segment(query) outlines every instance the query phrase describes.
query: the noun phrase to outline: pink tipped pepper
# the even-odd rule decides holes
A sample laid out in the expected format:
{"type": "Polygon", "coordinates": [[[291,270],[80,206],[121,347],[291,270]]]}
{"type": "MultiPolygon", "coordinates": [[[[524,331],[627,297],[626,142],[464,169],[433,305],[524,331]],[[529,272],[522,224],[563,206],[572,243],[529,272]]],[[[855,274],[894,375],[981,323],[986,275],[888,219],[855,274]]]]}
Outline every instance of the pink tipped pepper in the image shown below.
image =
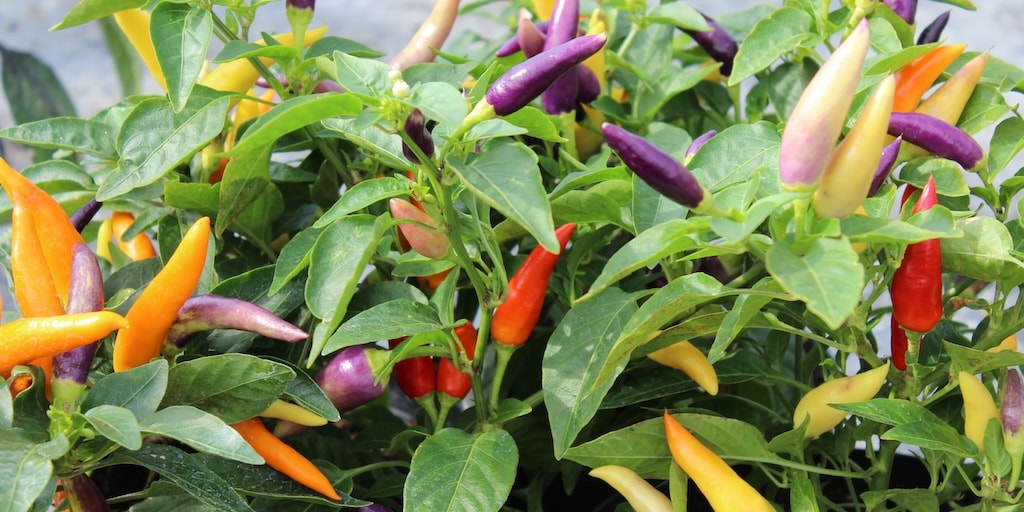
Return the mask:
{"type": "Polygon", "coordinates": [[[784,188],[791,191],[815,189],[830,159],[831,154],[842,129],[860,78],[863,65],[870,41],[870,31],[866,20],[862,20],[856,28],[819,69],[801,95],[788,120],[782,134],[779,165],[781,182],[784,188]]]}
{"type": "Polygon", "coordinates": [[[1012,463],[1012,468],[1009,482],[1011,491],[1015,488],[1019,481],[1021,472],[1022,461],[1024,461],[1024,381],[1018,369],[1015,367],[1008,370],[1003,386],[1000,407],[1000,419],[1003,431],[1004,444],[1006,451],[1010,456],[1012,463]]]}
{"type": "Polygon", "coordinates": [[[617,153],[628,168],[653,188],[666,197],[680,204],[699,212],[707,210],[713,206],[713,200],[711,194],[703,188],[689,170],[673,157],[658,148],[645,139],[629,132],[615,125],[606,122],[602,124],[602,131],[610,147],[617,153]]]}
{"type": "MultiPolygon", "coordinates": [[[[387,362],[390,351],[376,348],[370,345],[358,345],[342,348],[313,378],[339,412],[344,414],[381,396],[387,388],[387,381],[383,380],[375,384],[377,375],[387,362]]],[[[281,421],[275,426],[274,435],[284,437],[304,431],[307,427],[286,421],[281,421]]]]}
{"type": "Polygon", "coordinates": [[[527,58],[531,57],[545,50],[546,35],[550,22],[543,22],[543,31],[539,25],[534,24],[531,19],[530,14],[526,9],[522,9],[519,16],[516,34],[513,40],[517,43],[514,53],[521,50],[527,58]]]}
{"type": "Polygon", "coordinates": [[[917,45],[926,45],[938,42],[945,27],[947,25],[950,14],[949,9],[941,14],[921,31],[916,42],[917,45]]]}
{"type": "Polygon", "coordinates": [[[72,214],[69,218],[70,222],[80,234],[88,224],[100,210],[102,203],[93,199],[91,199],[72,214]]]}
{"type": "MultiPolygon", "coordinates": [[[[52,385],[55,406],[66,412],[71,412],[84,391],[89,371],[98,347],[98,341],[57,354],[53,359],[52,376],[52,385]]],[[[71,276],[66,313],[71,314],[102,311],[104,307],[104,297],[102,276],[97,260],[91,249],[84,244],[77,244],[73,247],[71,276]]]]}
{"type": "Polygon", "coordinates": [[[163,341],[163,353],[174,354],[181,351],[192,337],[199,332],[217,329],[232,329],[252,332],[269,338],[293,343],[307,338],[308,334],[296,326],[280,318],[270,311],[258,305],[242,299],[210,294],[189,297],[178,311],[177,316],[163,341]]]}
{"type": "MultiPolygon", "coordinates": [[[[544,38],[550,25],[550,20],[540,21],[534,24],[531,19],[531,13],[525,9],[520,10],[517,33],[511,37],[496,50],[495,57],[506,57],[514,54],[520,51],[525,51],[525,47],[521,32],[525,16],[526,22],[533,28],[527,28],[529,40],[527,44],[532,45],[537,41],[543,43],[544,38]],[[540,39],[536,38],[539,33],[540,39]]],[[[537,52],[542,51],[542,43],[538,48],[537,52]]]]}
{"type": "MultiPolygon", "coordinates": [[[[893,307],[893,316],[898,324],[910,330],[922,333],[930,331],[941,320],[943,313],[943,292],[941,249],[939,238],[908,244],[900,265],[894,272],[890,285],[890,291],[893,307]]],[[[930,176],[913,209],[913,213],[924,211],[938,204],[934,178],[930,176]]]]}
{"type": "Polygon", "coordinates": [[[894,13],[905,21],[909,25],[913,25],[917,8],[917,0],[882,0],[883,3],[891,8],[894,13]]]}
{"type": "MultiPolygon", "coordinates": [[[[406,119],[403,129],[425,156],[429,158],[433,157],[435,149],[434,143],[430,132],[426,127],[426,118],[420,109],[414,109],[406,119]]],[[[403,155],[411,161],[417,164],[421,163],[419,158],[403,139],[402,146],[403,155]]]]}
{"type": "MultiPolygon", "coordinates": [[[[579,87],[579,79],[576,69],[579,67],[577,63],[569,72],[563,74],[541,93],[541,102],[546,112],[553,115],[563,114],[575,110],[579,87]]],[[[579,0],[556,0],[552,14],[551,23],[543,47],[545,51],[572,40],[577,36],[579,15],[579,0]]]]}
{"type": "Polygon", "coordinates": [[[717,134],[716,130],[712,129],[700,135],[693,140],[686,150],[684,157],[684,162],[689,162],[696,154],[705,143],[717,134]]]}
{"type": "Polygon", "coordinates": [[[899,153],[900,148],[902,141],[902,137],[896,137],[893,141],[889,142],[882,150],[880,160],[873,177],[868,193],[868,197],[873,197],[881,187],[890,173],[899,153]]]}
{"type": "Polygon", "coordinates": [[[872,180],[881,160],[882,152],[886,142],[887,128],[892,110],[895,79],[890,75],[880,82],[867,101],[853,127],[834,152],[821,178],[820,186],[815,190],[812,205],[819,217],[844,218],[852,214],[868,195],[872,180]]]}
{"type": "Polygon", "coordinates": [[[400,221],[396,227],[404,237],[411,249],[424,256],[437,260],[442,259],[448,254],[450,247],[450,241],[437,227],[437,221],[423,210],[405,199],[393,198],[389,202],[390,211],[393,217],[400,221]]]}
{"type": "Polygon", "coordinates": [[[894,136],[902,136],[905,141],[916,145],[930,153],[956,162],[966,169],[972,168],[983,158],[983,149],[971,136],[956,126],[930,115],[918,113],[904,112],[893,112],[889,120],[888,133],[894,136]]]}
{"type": "Polygon", "coordinates": [[[391,67],[403,70],[412,65],[432,62],[435,57],[435,51],[441,48],[448,36],[453,26],[459,10],[459,0],[435,0],[432,10],[404,48],[388,62],[391,67]]]}
{"type": "Polygon", "coordinates": [[[710,29],[706,31],[684,30],[710,57],[721,64],[719,71],[722,75],[727,76],[731,74],[734,59],[738,50],[738,46],[734,38],[716,21],[710,17],[702,14],[710,29]]]}

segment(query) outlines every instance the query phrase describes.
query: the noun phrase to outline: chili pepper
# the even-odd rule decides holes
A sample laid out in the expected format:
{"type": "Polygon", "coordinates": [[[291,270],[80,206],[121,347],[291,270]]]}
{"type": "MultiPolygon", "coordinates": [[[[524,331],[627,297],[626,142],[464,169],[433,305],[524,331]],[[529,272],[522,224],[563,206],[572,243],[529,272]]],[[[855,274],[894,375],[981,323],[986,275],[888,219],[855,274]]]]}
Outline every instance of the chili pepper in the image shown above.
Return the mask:
{"type": "Polygon", "coordinates": [[[140,8],[133,8],[116,12],[113,16],[115,21],[134,49],[151,75],[159,86],[166,91],[166,82],[156,54],[150,31],[150,13],[140,8]]]}
{"type": "MultiPolygon", "coordinates": [[[[249,90],[260,76],[258,71],[249,60],[243,58],[221,63],[198,81],[202,85],[217,90],[242,94],[249,90]]],[[[325,35],[328,27],[324,26],[305,32],[304,43],[307,47],[325,35]]],[[[295,36],[290,33],[271,36],[282,45],[289,46],[295,44],[295,36]]],[[[266,66],[273,65],[274,59],[267,57],[260,57],[259,60],[266,66]]],[[[256,44],[264,45],[265,41],[259,40],[256,44]]]]}
{"type": "Polygon", "coordinates": [[[111,214],[111,222],[112,236],[116,242],[120,250],[133,261],[136,261],[157,256],[155,249],[152,243],[146,235],[142,233],[138,234],[130,240],[126,241],[123,239],[123,235],[134,222],[135,218],[130,212],[124,211],[116,211],[111,214]]]}
{"type": "MultiPolygon", "coordinates": [[[[442,357],[439,361],[437,372],[437,389],[443,402],[446,398],[456,401],[461,400],[466,397],[472,386],[472,378],[470,374],[462,372],[451,360],[442,357]]],[[[454,331],[460,350],[466,361],[471,362],[475,356],[478,333],[472,323],[467,322],[455,328],[454,331]]]]}
{"type": "MultiPolygon", "coordinates": [[[[435,149],[434,143],[430,132],[426,127],[426,119],[421,110],[417,108],[412,111],[406,119],[403,129],[406,134],[414,141],[416,145],[426,157],[431,158],[433,157],[435,149]]],[[[403,155],[415,164],[421,164],[419,158],[413,150],[403,140],[402,145],[403,155]]]]}
{"type": "Polygon", "coordinates": [[[542,52],[512,67],[492,83],[485,95],[485,101],[478,103],[463,125],[474,124],[495,115],[504,116],[517,111],[528,104],[552,84],[556,79],[572,69],[577,64],[601,49],[607,40],[607,35],[603,33],[581,36],[542,52]]]}
{"type": "MultiPolygon", "coordinates": [[[[528,28],[531,47],[538,42],[541,44],[535,46],[537,54],[542,51],[543,41],[548,29],[550,25],[550,20],[541,21],[534,23],[531,21],[532,15],[527,9],[520,9],[519,14],[517,28],[517,33],[505,41],[495,52],[495,57],[506,57],[514,54],[520,51],[524,51],[523,40],[519,30],[521,30],[525,20],[532,28],[528,28]]],[[[527,57],[531,56],[527,53],[527,57]]]]}
{"type": "Polygon", "coordinates": [[[601,479],[610,485],[624,497],[635,512],[673,512],[674,510],[671,500],[660,491],[629,468],[616,465],[605,465],[593,469],[589,472],[590,476],[601,479]]]}
{"type": "Polygon", "coordinates": [[[284,474],[298,483],[334,500],[340,501],[341,498],[329,480],[312,462],[289,445],[277,438],[267,429],[259,418],[255,417],[231,425],[266,462],[266,464],[284,474]]]}
{"type": "Polygon", "coordinates": [[[14,296],[23,317],[57,316],[64,312],[59,295],[44,256],[41,242],[35,230],[33,211],[24,205],[15,202],[12,214],[11,245],[11,274],[14,296]]]}
{"type": "MultiPolygon", "coordinates": [[[[399,361],[395,365],[393,373],[397,384],[406,395],[415,400],[421,399],[429,396],[431,400],[436,387],[436,370],[433,358],[429,356],[418,356],[399,361]]],[[[395,349],[406,337],[389,340],[389,348],[395,349]]]]}
{"type": "Polygon", "coordinates": [[[390,60],[389,66],[402,70],[412,65],[432,62],[435,57],[435,51],[441,48],[449,34],[457,16],[459,7],[459,0],[435,0],[432,10],[404,48],[390,60]]]}
{"type": "MultiPolygon", "coordinates": [[[[88,474],[82,473],[70,477],[58,479],[64,497],[69,505],[63,509],[69,509],[73,512],[105,512],[110,510],[105,498],[97,485],[88,474]]],[[[58,501],[55,494],[55,503],[58,501]]]]}
{"type": "Polygon", "coordinates": [[[898,370],[903,371],[907,370],[906,356],[909,346],[909,339],[907,334],[897,321],[894,316],[890,316],[890,349],[892,356],[892,363],[898,370]]]}
{"type": "Polygon", "coordinates": [[[674,461],[693,481],[707,499],[713,510],[718,512],[739,511],[753,512],[758,511],[773,512],[774,508],[760,493],[738,475],[723,459],[704,445],[672,416],[667,411],[663,414],[667,443],[674,461]]]}
{"type": "Polygon", "coordinates": [[[703,353],[689,341],[682,341],[648,354],[647,357],[662,365],[682,371],[712,396],[717,395],[719,388],[718,376],[714,368],[703,353]]]}
{"type": "Polygon", "coordinates": [[[259,416],[265,418],[279,419],[289,421],[299,425],[310,427],[317,427],[327,424],[327,419],[299,405],[278,399],[271,403],[259,416]]]}
{"type": "Polygon", "coordinates": [[[126,314],[128,325],[125,329],[120,330],[115,340],[113,354],[113,366],[115,371],[124,371],[147,363],[159,354],[164,340],[177,318],[178,312],[195,290],[204,268],[210,235],[210,217],[201,217],[187,230],[177,247],[164,266],[144,288],[126,314]]]}
{"type": "MultiPolygon", "coordinates": [[[[576,71],[578,64],[573,66],[569,71],[556,78],[541,94],[541,101],[545,111],[550,114],[557,115],[573,111],[575,107],[579,89],[578,75],[576,71]]],[[[579,0],[556,0],[552,11],[551,24],[544,42],[544,51],[550,50],[575,38],[578,32],[579,0]]]]}
{"type": "Polygon", "coordinates": [[[290,26],[295,37],[295,41],[299,49],[303,47],[305,32],[313,18],[315,6],[315,0],[286,0],[285,5],[287,18],[290,26]]]}
{"type": "Polygon", "coordinates": [[[205,294],[188,297],[178,311],[173,323],[167,332],[162,342],[162,351],[166,354],[175,354],[181,351],[192,337],[198,332],[216,329],[232,329],[253,332],[269,338],[293,343],[307,338],[308,334],[298,327],[280,318],[270,311],[258,305],[242,299],[211,294],[205,294]]]}
{"type": "Polygon", "coordinates": [[[905,141],[919,146],[926,151],[936,155],[956,162],[966,169],[972,169],[983,157],[983,149],[971,136],[956,126],[927,114],[904,112],[893,112],[889,120],[888,133],[895,136],[902,135],[905,141]]]}
{"type": "Polygon", "coordinates": [[[779,166],[781,182],[784,188],[791,191],[812,189],[816,187],[822,173],[828,164],[831,154],[842,129],[860,78],[864,60],[870,43],[870,31],[866,20],[862,20],[857,27],[824,62],[801,94],[784,128],[779,150],[780,156],[779,166]]]}
{"type": "Polygon", "coordinates": [[[399,221],[397,227],[411,248],[421,255],[438,260],[443,259],[448,253],[450,249],[450,241],[444,234],[439,231],[437,221],[423,210],[417,207],[408,201],[400,198],[393,198],[389,200],[389,205],[392,216],[399,221]]]}
{"type": "Polygon", "coordinates": [[[891,75],[881,81],[868,99],[853,127],[833,153],[826,169],[822,175],[819,187],[815,190],[812,202],[815,211],[820,217],[844,218],[852,214],[869,194],[872,181],[880,163],[887,136],[887,129],[892,109],[895,82],[891,75]]]}
{"type": "Polygon", "coordinates": [[[817,437],[833,428],[843,421],[847,413],[832,407],[828,404],[840,404],[866,401],[875,396],[884,384],[889,368],[888,361],[886,364],[859,374],[833,379],[814,388],[802,397],[794,410],[794,425],[799,426],[809,418],[805,437],[812,438],[817,437]]]}
{"type": "Polygon", "coordinates": [[[710,28],[706,31],[684,29],[685,33],[689,35],[710,57],[721,64],[719,71],[721,75],[727,76],[731,74],[734,59],[739,47],[734,38],[714,19],[702,13],[703,18],[710,28]]]}
{"type": "Polygon", "coordinates": [[[713,199],[710,193],[702,187],[690,171],[672,156],[658,148],[645,139],[610,123],[605,122],[600,126],[608,144],[619,156],[628,168],[653,188],[666,197],[697,212],[703,212],[713,207],[713,199]]]}
{"type": "Polygon", "coordinates": [[[964,109],[983,73],[989,56],[989,52],[983,52],[970,60],[962,66],[955,72],[927,98],[919,104],[915,112],[929,115],[942,120],[950,124],[956,124],[962,114],[964,109]]]}
{"type": "MultiPolygon", "coordinates": [[[[66,412],[71,412],[84,391],[89,372],[99,343],[92,343],[54,355],[51,381],[55,407],[66,412]]],[[[72,272],[66,313],[72,314],[102,311],[104,307],[104,296],[102,276],[96,257],[85,244],[76,244],[73,249],[72,272]]]]}
{"type": "Polygon", "coordinates": [[[898,136],[883,147],[880,160],[878,166],[875,171],[868,191],[868,197],[873,197],[881,187],[890,174],[899,153],[902,142],[902,136],[898,136]]]}
{"type": "Polygon", "coordinates": [[[684,157],[684,163],[688,163],[696,154],[701,147],[709,140],[717,134],[716,130],[712,129],[700,135],[693,140],[686,150],[684,157]]]}
{"type": "Polygon", "coordinates": [[[950,11],[948,10],[941,14],[921,31],[916,42],[917,45],[924,45],[938,42],[950,16],[950,11]]]}
{"type": "Polygon", "coordinates": [[[913,25],[917,8],[917,0],[882,0],[883,3],[890,7],[892,11],[909,25],[913,25]]]}
{"type": "Polygon", "coordinates": [[[999,418],[1000,413],[991,394],[984,384],[974,376],[961,370],[958,374],[958,380],[961,394],[963,399],[964,421],[964,434],[973,441],[980,451],[984,451],[984,443],[985,431],[990,420],[999,418]]]}
{"type": "MultiPolygon", "coordinates": [[[[940,243],[939,238],[908,244],[899,267],[895,270],[890,285],[893,307],[893,316],[900,325],[908,329],[922,333],[930,331],[941,320],[943,312],[942,293],[943,289],[942,280],[940,243]]],[[[929,209],[937,203],[934,178],[930,177],[915,205],[912,214],[929,209]]]]}
{"type": "Polygon", "coordinates": [[[1017,334],[1015,333],[1008,336],[1002,341],[997,345],[986,350],[986,352],[994,353],[998,352],[1007,351],[1018,351],[1018,345],[1017,334]]]}
{"type": "Polygon", "coordinates": [[[1000,413],[999,417],[1002,426],[1004,446],[1012,461],[1012,468],[1009,480],[1009,490],[1013,491],[1020,479],[1022,461],[1024,461],[1024,419],[1024,382],[1018,369],[1014,367],[1008,370],[1001,391],[1000,413]]]}
{"type": "Polygon", "coordinates": [[[88,224],[100,210],[102,203],[94,199],[90,199],[70,216],[69,221],[80,234],[88,224]]]}
{"type": "Polygon", "coordinates": [[[40,358],[53,356],[62,352],[94,342],[119,329],[123,329],[128,324],[122,316],[110,311],[93,312],[41,317],[23,318],[0,325],[0,375],[8,375],[14,367],[40,358]]]}
{"type": "Polygon", "coordinates": [[[539,319],[550,276],[559,258],[576,227],[576,223],[568,223],[556,229],[555,233],[560,245],[560,253],[552,253],[539,245],[533,249],[509,281],[508,293],[504,302],[495,309],[491,325],[490,334],[495,341],[503,345],[520,346],[528,339],[539,319]]]}
{"type": "Polygon", "coordinates": [[[601,93],[601,85],[596,74],[587,67],[583,65],[577,65],[576,69],[577,81],[577,95],[575,99],[575,103],[590,103],[597,99],[601,93]]]}
{"type": "MultiPolygon", "coordinates": [[[[355,345],[341,350],[315,375],[314,380],[321,388],[339,412],[343,414],[382,395],[387,387],[387,381],[383,380],[377,385],[374,377],[387,362],[390,352],[365,345],[355,345]]],[[[296,434],[307,428],[292,422],[282,421],[275,426],[274,434],[280,438],[296,434]]]]}
{"type": "Polygon", "coordinates": [[[893,112],[909,112],[914,111],[924,94],[941,74],[966,48],[965,44],[940,45],[902,67],[895,75],[896,79],[896,88],[893,112]]]}

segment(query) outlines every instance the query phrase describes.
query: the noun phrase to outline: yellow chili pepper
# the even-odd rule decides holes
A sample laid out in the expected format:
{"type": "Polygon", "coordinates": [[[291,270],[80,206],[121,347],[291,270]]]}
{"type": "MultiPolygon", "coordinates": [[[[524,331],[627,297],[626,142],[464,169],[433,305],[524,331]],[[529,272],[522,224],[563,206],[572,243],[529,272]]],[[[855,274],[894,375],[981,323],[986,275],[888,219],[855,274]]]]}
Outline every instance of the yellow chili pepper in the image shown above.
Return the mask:
{"type": "Polygon", "coordinates": [[[647,357],[663,365],[682,371],[707,392],[712,395],[717,395],[719,388],[718,376],[714,368],[708,361],[707,357],[696,347],[688,341],[683,341],[651,353],[647,357]]]}
{"type": "Polygon", "coordinates": [[[984,450],[984,439],[985,431],[990,420],[994,418],[999,419],[999,411],[991,394],[984,384],[974,376],[961,370],[958,374],[958,380],[964,404],[964,434],[976,444],[980,450],[984,450]]]}
{"type": "Polygon", "coordinates": [[[48,358],[60,353],[97,341],[115,330],[123,328],[128,324],[122,316],[110,311],[94,312],[19,319],[0,326],[0,375],[8,375],[15,366],[28,363],[39,358],[48,358]]]}
{"type": "MultiPolygon", "coordinates": [[[[201,79],[198,83],[213,89],[227,92],[244,93],[251,88],[259,77],[259,72],[248,59],[238,59],[220,64],[201,79]]],[[[306,31],[304,42],[308,47],[326,34],[327,26],[306,31]]],[[[294,36],[289,33],[272,36],[282,45],[289,46],[294,44],[294,36]]],[[[274,60],[268,57],[260,57],[260,61],[266,66],[272,65],[274,60]]],[[[261,40],[255,44],[266,44],[261,40]]]]}
{"type": "Polygon", "coordinates": [[[625,467],[614,465],[608,465],[595,468],[588,475],[601,479],[610,485],[623,496],[636,512],[674,512],[672,501],[660,491],[633,471],[625,467]]]}
{"type": "Polygon", "coordinates": [[[1018,349],[1018,345],[1017,334],[1015,333],[1007,337],[1001,342],[997,345],[986,350],[986,352],[994,353],[1004,351],[1015,351],[1018,349]]]}
{"type": "Polygon", "coordinates": [[[798,403],[794,412],[794,424],[799,427],[809,416],[809,422],[805,434],[807,438],[817,437],[835,427],[847,416],[846,412],[832,407],[828,404],[853,403],[867,401],[876,395],[884,383],[889,369],[889,361],[886,364],[860,374],[838,378],[824,383],[809,391],[798,403]]]}
{"type": "Polygon", "coordinates": [[[113,13],[115,21],[136,51],[143,63],[159,86],[166,91],[166,82],[161,68],[157,59],[150,32],[150,13],[140,8],[134,8],[113,13]]]}
{"type": "Polygon", "coordinates": [[[326,425],[327,419],[299,405],[278,399],[273,402],[266,410],[259,414],[260,417],[285,420],[300,425],[314,427],[326,425]]]}

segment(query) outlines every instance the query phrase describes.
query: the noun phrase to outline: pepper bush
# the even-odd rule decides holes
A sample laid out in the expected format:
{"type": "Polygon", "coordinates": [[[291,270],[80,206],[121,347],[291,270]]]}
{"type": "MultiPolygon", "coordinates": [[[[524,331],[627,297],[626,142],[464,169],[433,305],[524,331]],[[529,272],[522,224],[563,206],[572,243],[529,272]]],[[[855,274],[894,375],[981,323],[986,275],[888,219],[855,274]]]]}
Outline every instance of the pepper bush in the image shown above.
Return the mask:
{"type": "MultiPolygon", "coordinates": [[[[101,340],[81,397],[59,408],[48,391],[46,370],[30,363],[13,367],[0,394],[0,504],[4,510],[322,510],[374,506],[397,510],[619,510],[625,499],[588,471],[619,465],[642,477],[614,488],[667,495],[674,510],[702,510],[744,482],[779,510],[996,510],[1021,504],[1022,409],[1016,333],[1023,327],[1024,227],[1018,213],[1024,174],[1012,165],[1024,145],[1024,125],[1015,102],[1024,88],[1024,71],[996,49],[966,48],[935,79],[940,85],[978,54],[991,53],[954,124],[983,143],[980,163],[963,165],[950,156],[964,150],[963,138],[919,141],[932,152],[904,146],[880,186],[853,216],[819,216],[815,185],[790,187],[780,163],[813,150],[829,155],[836,140],[783,147],[784,136],[832,118],[848,134],[876,85],[947,41],[916,43],[926,20],[913,20],[915,1],[770,2],[709,20],[684,2],[583,1],[571,17],[562,2],[464,2],[460,16],[489,5],[509,29],[503,34],[416,35],[420,50],[399,60],[317,25],[313,2],[80,0],[56,28],[117,20],[126,37],[110,41],[129,91],[138,56],[166,94],[132,94],[87,119],[70,115],[53,74],[32,55],[5,50],[2,77],[17,125],[0,129],[0,140],[34,149],[34,162],[19,171],[71,213],[100,206],[81,236],[100,257],[104,309],[126,316],[132,330],[164,333],[153,319],[127,314],[197,220],[211,219],[210,246],[190,263],[202,271],[184,295],[216,294],[254,303],[309,334],[299,342],[275,341],[244,325],[210,327],[146,363],[114,372],[116,333],[101,340]],[[602,49],[553,83],[539,83],[524,51],[494,53],[522,27],[520,9],[534,22],[568,16],[581,33],[607,34],[602,49]],[[889,289],[911,245],[940,240],[942,270],[914,276],[941,288],[941,320],[927,332],[909,332],[902,350],[889,289]],[[823,63],[859,25],[871,33],[864,63],[840,68],[856,85],[848,107],[796,108],[823,63]],[[315,491],[300,477],[268,466],[232,426],[258,417],[292,447],[328,478],[342,500],[315,491]],[[628,168],[602,135],[602,122],[617,125],[671,156],[696,183],[656,179],[664,169],[628,168]],[[719,466],[675,462],[664,429],[672,417],[736,473],[704,476],[719,466]],[[115,242],[103,219],[127,211],[135,221],[115,237],[153,239],[157,257],[142,256],[115,242]],[[305,429],[264,412],[280,399],[329,424],[305,429]],[[317,374],[350,347],[371,348],[367,370],[336,367],[325,381],[317,374]],[[280,38],[248,30],[256,16],[288,16],[295,34],[280,38]],[[435,392],[434,373],[468,377],[465,400],[435,392]],[[739,45],[735,54],[706,49],[712,24],[739,45]],[[538,90],[495,89],[514,67],[538,90]],[[548,114],[549,95],[570,95],[571,112],[548,114]],[[477,329],[475,354],[455,332],[468,322],[477,329]],[[911,213],[930,180],[938,204],[911,213]],[[689,341],[683,363],[657,355],[689,341]],[[546,253],[553,272],[526,273],[546,253]],[[592,73],[600,93],[583,98],[589,78],[592,73]],[[692,141],[712,129],[715,134],[688,154],[692,141]],[[426,390],[412,399],[403,378],[426,390]],[[906,363],[889,364],[894,347],[906,363]],[[701,483],[718,476],[717,491],[701,483]]],[[[1,260],[12,277],[33,263],[17,257],[7,233],[1,260]]],[[[427,28],[445,27],[458,2],[439,0],[427,28]]],[[[8,222],[18,200],[5,189],[0,214],[8,222]]],[[[862,155],[860,171],[874,173],[879,155],[862,155]]],[[[970,0],[949,0],[952,25],[970,0]]],[[[519,43],[542,42],[546,40],[538,32],[520,31],[519,43]]],[[[4,323],[30,314],[7,305],[4,323]]]]}

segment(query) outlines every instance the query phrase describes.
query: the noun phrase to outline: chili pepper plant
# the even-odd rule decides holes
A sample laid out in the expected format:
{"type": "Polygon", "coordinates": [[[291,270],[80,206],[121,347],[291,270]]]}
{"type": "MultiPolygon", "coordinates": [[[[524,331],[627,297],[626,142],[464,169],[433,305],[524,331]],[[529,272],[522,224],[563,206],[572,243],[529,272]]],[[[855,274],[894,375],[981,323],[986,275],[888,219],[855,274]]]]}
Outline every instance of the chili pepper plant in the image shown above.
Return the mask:
{"type": "Polygon", "coordinates": [[[0,331],[0,510],[178,510],[598,510],[1009,510],[1022,506],[1018,333],[1024,327],[1020,152],[1024,147],[1024,123],[1018,110],[1024,79],[1019,57],[943,36],[975,7],[969,0],[943,0],[951,9],[933,23],[916,15],[917,1],[768,2],[733,12],[701,13],[683,1],[439,1],[403,51],[391,56],[318,22],[314,1],[79,1],[54,30],[95,22],[109,28],[111,53],[130,94],[88,118],[75,115],[52,71],[29,53],[4,49],[3,84],[16,124],[0,128],[4,146],[32,149],[32,162],[0,168],[0,221],[11,224],[0,244],[11,294],[0,331]],[[474,17],[485,8],[504,31],[451,33],[456,16],[474,17]],[[255,33],[256,17],[288,19],[289,34],[255,33]],[[140,69],[160,90],[144,95],[133,89],[140,69]]]}

